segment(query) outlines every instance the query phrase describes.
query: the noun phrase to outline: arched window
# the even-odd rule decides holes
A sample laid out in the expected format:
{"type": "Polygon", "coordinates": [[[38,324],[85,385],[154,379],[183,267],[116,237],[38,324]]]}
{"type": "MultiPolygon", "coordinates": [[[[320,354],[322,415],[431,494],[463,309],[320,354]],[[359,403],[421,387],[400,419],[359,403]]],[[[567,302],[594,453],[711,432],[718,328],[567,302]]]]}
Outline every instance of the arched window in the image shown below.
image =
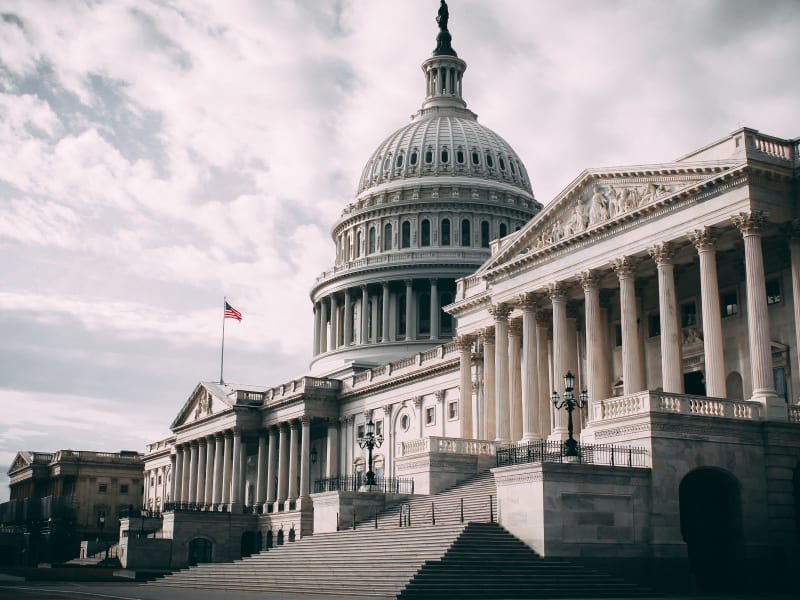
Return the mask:
{"type": "Polygon", "coordinates": [[[403,153],[399,153],[397,156],[396,161],[396,167],[399,168],[403,166],[404,158],[404,157],[403,153]]]}
{"type": "Polygon", "coordinates": [[[472,162],[472,164],[476,166],[480,164],[480,157],[478,152],[473,150],[471,154],[472,162]]]}
{"type": "Polygon", "coordinates": [[[375,227],[370,227],[368,237],[368,253],[370,254],[375,253],[376,249],[376,232],[375,227]]]}
{"type": "Polygon", "coordinates": [[[733,400],[744,400],[743,387],[743,381],[741,375],[737,372],[733,370],[726,378],[726,385],[727,397],[733,400]]]}
{"type": "Polygon", "coordinates": [[[427,247],[431,245],[431,238],[430,221],[427,219],[423,219],[421,223],[420,242],[421,247],[427,247]]]}
{"type": "MultiPolygon", "coordinates": [[[[452,335],[453,321],[452,316],[448,313],[442,310],[440,318],[441,320],[440,326],[442,334],[448,335],[452,335]]],[[[440,294],[440,306],[445,306],[451,304],[453,301],[453,295],[447,291],[440,294]]]]}
{"type": "Polygon", "coordinates": [[[441,152],[441,162],[445,164],[448,163],[449,159],[449,153],[448,151],[445,147],[441,152]]]}
{"type": "Polygon", "coordinates": [[[410,165],[414,167],[417,163],[418,159],[418,154],[416,150],[411,153],[410,160],[410,165]]]}
{"type": "Polygon", "coordinates": [[[504,222],[499,225],[499,237],[504,237],[508,234],[507,226],[504,222]]]}
{"type": "Polygon", "coordinates": [[[465,159],[464,153],[463,150],[458,149],[456,157],[457,159],[457,163],[462,164],[464,163],[465,159]]]}
{"type": "Polygon", "coordinates": [[[432,150],[428,149],[425,153],[425,163],[430,165],[433,161],[433,154],[432,150]]]}
{"type": "Polygon", "coordinates": [[[387,156],[385,160],[384,159],[383,169],[384,171],[388,171],[390,169],[391,163],[391,158],[387,156]]]}
{"type": "Polygon", "coordinates": [[[417,312],[419,316],[419,321],[418,334],[430,334],[430,321],[431,317],[430,308],[430,297],[429,293],[423,293],[418,295],[418,308],[417,312]]]}
{"type": "Polygon", "coordinates": [[[356,235],[356,241],[354,249],[354,254],[355,258],[359,258],[360,256],[362,241],[362,232],[359,230],[356,235]]]}
{"type": "Polygon", "coordinates": [[[450,219],[442,219],[440,229],[441,227],[441,246],[449,246],[451,242],[451,236],[450,219]]]}
{"type": "Polygon", "coordinates": [[[462,219],[461,224],[461,247],[467,247],[471,245],[471,228],[469,219],[462,219]]]}
{"type": "Polygon", "coordinates": [[[487,152],[486,157],[486,163],[489,168],[492,168],[494,165],[494,160],[491,154],[487,152]]]}
{"type": "Polygon", "coordinates": [[[506,170],[506,166],[504,158],[502,157],[503,156],[499,157],[499,165],[501,170],[504,171],[506,170]]]}
{"type": "Polygon", "coordinates": [[[410,248],[411,234],[411,225],[409,221],[404,221],[401,226],[401,248],[410,248]]]}
{"type": "Polygon", "coordinates": [[[489,222],[485,220],[481,222],[481,247],[486,248],[490,247],[490,226],[489,222]]]}
{"type": "Polygon", "coordinates": [[[384,251],[388,251],[392,249],[392,227],[391,223],[387,223],[384,227],[384,231],[383,246],[384,251]]]}

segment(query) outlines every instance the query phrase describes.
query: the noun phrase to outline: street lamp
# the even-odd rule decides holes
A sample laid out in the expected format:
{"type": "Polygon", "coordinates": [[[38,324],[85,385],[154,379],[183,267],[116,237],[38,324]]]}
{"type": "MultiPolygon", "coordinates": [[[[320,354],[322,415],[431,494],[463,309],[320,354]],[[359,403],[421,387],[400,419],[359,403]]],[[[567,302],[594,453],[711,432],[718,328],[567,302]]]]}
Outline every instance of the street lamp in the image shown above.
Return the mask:
{"type": "Polygon", "coordinates": [[[554,390],[551,397],[553,404],[556,409],[566,408],[568,415],[568,438],[564,443],[566,450],[566,456],[577,457],[580,455],[577,449],[577,442],[573,436],[573,423],[572,412],[577,408],[582,409],[586,404],[588,400],[588,394],[584,389],[576,399],[573,393],[574,389],[575,377],[569,370],[564,377],[564,389],[565,391],[563,401],[560,397],[558,393],[554,390]]]}
{"type": "Polygon", "coordinates": [[[373,471],[373,449],[380,447],[384,439],[382,434],[375,435],[375,424],[371,419],[366,423],[365,434],[357,439],[360,449],[368,449],[368,470],[366,474],[365,486],[372,486],[376,484],[375,479],[375,474],[373,471]]]}

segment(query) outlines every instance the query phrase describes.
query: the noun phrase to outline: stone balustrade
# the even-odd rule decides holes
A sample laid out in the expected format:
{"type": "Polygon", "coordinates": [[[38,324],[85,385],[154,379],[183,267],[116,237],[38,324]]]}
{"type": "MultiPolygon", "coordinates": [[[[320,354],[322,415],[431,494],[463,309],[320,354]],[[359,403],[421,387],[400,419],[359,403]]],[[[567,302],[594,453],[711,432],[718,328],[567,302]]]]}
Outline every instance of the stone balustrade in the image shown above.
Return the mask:
{"type": "Polygon", "coordinates": [[[635,394],[603,400],[594,404],[594,419],[598,422],[651,412],[673,413],[747,420],[757,420],[761,418],[761,404],[757,402],[744,401],[679,394],[656,391],[643,391],[635,394]]]}
{"type": "Polygon", "coordinates": [[[800,144],[789,142],[759,133],[755,133],[749,136],[751,145],[757,151],[772,157],[790,161],[797,158],[797,148],[800,144]]]}
{"type": "Polygon", "coordinates": [[[368,385],[376,381],[386,380],[401,374],[410,373],[420,368],[426,368],[441,363],[458,360],[459,356],[459,351],[454,342],[449,342],[406,357],[400,360],[383,364],[371,369],[364,370],[352,376],[349,381],[344,382],[342,391],[352,391],[364,385],[368,385]]]}
{"type": "Polygon", "coordinates": [[[790,405],[788,408],[788,421],[795,423],[800,423],[800,405],[790,405]]]}
{"type": "Polygon", "coordinates": [[[430,436],[424,438],[398,443],[397,448],[398,457],[405,457],[423,454],[435,453],[473,455],[478,456],[495,456],[495,445],[494,441],[430,436]]]}

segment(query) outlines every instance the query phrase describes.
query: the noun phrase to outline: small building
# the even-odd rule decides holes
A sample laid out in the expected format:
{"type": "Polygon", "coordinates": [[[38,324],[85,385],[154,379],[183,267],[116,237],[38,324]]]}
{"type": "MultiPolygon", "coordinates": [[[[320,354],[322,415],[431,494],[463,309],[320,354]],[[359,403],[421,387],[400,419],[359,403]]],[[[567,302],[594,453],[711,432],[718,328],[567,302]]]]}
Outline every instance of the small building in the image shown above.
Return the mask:
{"type": "Polygon", "coordinates": [[[0,505],[0,525],[4,534],[17,536],[21,544],[10,544],[18,551],[6,551],[0,558],[0,562],[19,562],[21,549],[25,548],[24,562],[32,563],[44,560],[62,560],[78,556],[78,544],[81,539],[96,539],[117,540],[120,513],[142,505],[143,454],[133,451],[107,452],[60,450],[53,453],[19,451],[8,471],[10,479],[10,500],[0,505]]]}

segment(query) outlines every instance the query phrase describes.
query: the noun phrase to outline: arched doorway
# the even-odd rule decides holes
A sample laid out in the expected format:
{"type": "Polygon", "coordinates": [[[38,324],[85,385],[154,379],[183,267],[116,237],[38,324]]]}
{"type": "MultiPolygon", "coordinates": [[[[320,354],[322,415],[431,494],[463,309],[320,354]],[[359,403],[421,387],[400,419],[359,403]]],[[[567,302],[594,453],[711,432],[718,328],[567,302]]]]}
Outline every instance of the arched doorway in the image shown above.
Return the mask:
{"type": "Polygon", "coordinates": [[[684,373],[684,389],[686,394],[701,396],[706,396],[706,389],[704,376],[701,371],[691,371],[693,372],[684,373]]]}
{"type": "Polygon", "coordinates": [[[194,538],[189,544],[189,551],[188,562],[191,567],[200,563],[207,563],[212,561],[212,549],[213,545],[211,541],[205,538],[194,538]]]}
{"type": "Polygon", "coordinates": [[[688,556],[691,570],[698,588],[702,591],[730,591],[739,589],[744,562],[741,501],[738,481],[729,473],[720,469],[700,468],[689,473],[681,482],[679,489],[681,534],[688,547],[688,556]]]}

